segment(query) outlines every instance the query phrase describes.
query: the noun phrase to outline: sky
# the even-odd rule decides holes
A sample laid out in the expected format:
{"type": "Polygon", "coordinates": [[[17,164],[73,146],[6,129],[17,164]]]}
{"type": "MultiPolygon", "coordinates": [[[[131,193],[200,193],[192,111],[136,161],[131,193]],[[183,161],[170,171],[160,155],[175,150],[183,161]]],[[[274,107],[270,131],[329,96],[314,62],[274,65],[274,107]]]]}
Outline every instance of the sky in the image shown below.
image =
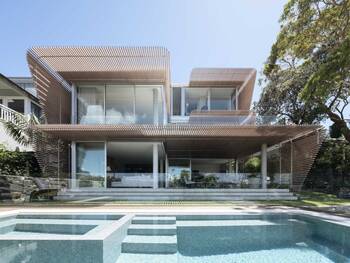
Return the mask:
{"type": "MultiPolygon", "coordinates": [[[[25,54],[28,48],[35,46],[91,45],[116,46],[164,46],[170,51],[171,59],[171,79],[173,83],[188,83],[191,69],[195,67],[254,67],[260,72],[279,31],[279,18],[286,0],[123,0],[59,0],[54,1],[42,0],[2,0],[0,20],[1,29],[0,52],[0,72],[8,77],[19,76],[30,76],[25,54]]],[[[258,100],[261,90],[256,82],[253,100],[258,100]]]]}

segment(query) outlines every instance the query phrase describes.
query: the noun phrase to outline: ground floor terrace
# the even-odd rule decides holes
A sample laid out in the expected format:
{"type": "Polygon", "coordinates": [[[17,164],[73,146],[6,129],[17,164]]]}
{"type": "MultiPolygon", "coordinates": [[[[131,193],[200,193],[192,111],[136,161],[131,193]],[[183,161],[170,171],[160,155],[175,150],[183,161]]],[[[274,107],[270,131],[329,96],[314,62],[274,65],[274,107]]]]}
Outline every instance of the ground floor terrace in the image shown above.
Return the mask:
{"type": "MultiPolygon", "coordinates": [[[[172,125],[167,125],[40,125],[39,129],[50,136],[65,144],[66,151],[57,151],[57,177],[65,177],[68,181],[67,188],[83,190],[130,189],[213,189],[260,189],[277,188],[299,190],[316,156],[322,140],[322,133],[316,126],[243,126],[221,125],[172,125]],[[64,159],[67,160],[66,172],[60,171],[64,159]]],[[[38,151],[43,165],[49,156],[44,151],[38,151]]],[[[52,151],[51,160],[56,152],[52,151]]]]}

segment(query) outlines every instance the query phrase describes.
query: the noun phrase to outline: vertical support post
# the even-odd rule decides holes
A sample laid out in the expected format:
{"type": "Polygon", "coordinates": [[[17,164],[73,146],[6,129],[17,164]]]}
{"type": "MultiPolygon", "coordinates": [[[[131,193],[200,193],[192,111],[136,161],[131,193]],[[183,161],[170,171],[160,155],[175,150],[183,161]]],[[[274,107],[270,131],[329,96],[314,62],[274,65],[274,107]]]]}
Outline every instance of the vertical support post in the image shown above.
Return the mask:
{"type": "Polygon", "coordinates": [[[266,189],[267,187],[267,144],[262,144],[261,149],[261,166],[262,184],[262,189],[266,189]]]}
{"type": "Polygon", "coordinates": [[[71,143],[71,183],[70,185],[72,189],[75,189],[77,187],[76,182],[76,143],[77,142],[73,141],[71,143]]]}
{"type": "Polygon", "coordinates": [[[77,122],[77,89],[75,84],[73,83],[71,87],[72,88],[71,97],[71,122],[72,124],[76,124],[77,122]]]}
{"type": "Polygon", "coordinates": [[[181,116],[185,116],[186,114],[186,110],[185,97],[185,93],[186,89],[185,91],[186,88],[182,87],[181,90],[181,116]]]}
{"type": "Polygon", "coordinates": [[[293,189],[293,142],[291,139],[290,144],[291,142],[290,153],[290,188],[293,189]]]}
{"type": "Polygon", "coordinates": [[[153,143],[153,189],[157,189],[158,187],[158,175],[159,177],[158,170],[158,145],[157,143],[153,143]]]}
{"type": "Polygon", "coordinates": [[[31,102],[27,97],[24,101],[24,114],[26,115],[31,113],[31,102]]]}
{"type": "Polygon", "coordinates": [[[165,155],[165,187],[168,188],[169,186],[168,170],[169,165],[169,161],[167,155],[165,155]]]}
{"type": "Polygon", "coordinates": [[[158,106],[159,108],[158,97],[158,90],[159,89],[155,88],[153,90],[153,120],[155,125],[159,124],[159,113],[158,106]]]}

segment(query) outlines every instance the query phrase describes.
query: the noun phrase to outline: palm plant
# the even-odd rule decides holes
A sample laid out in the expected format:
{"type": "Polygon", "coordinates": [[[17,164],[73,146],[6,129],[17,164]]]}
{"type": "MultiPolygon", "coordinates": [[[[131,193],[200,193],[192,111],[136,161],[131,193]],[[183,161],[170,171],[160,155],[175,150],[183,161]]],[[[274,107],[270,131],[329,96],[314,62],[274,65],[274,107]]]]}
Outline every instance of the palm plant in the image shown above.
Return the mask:
{"type": "Polygon", "coordinates": [[[23,115],[19,113],[15,114],[14,113],[12,120],[8,121],[2,120],[0,118],[0,121],[3,125],[7,133],[16,141],[20,144],[24,146],[28,146],[34,142],[35,126],[36,125],[40,124],[40,122],[38,118],[33,114],[23,115]]]}

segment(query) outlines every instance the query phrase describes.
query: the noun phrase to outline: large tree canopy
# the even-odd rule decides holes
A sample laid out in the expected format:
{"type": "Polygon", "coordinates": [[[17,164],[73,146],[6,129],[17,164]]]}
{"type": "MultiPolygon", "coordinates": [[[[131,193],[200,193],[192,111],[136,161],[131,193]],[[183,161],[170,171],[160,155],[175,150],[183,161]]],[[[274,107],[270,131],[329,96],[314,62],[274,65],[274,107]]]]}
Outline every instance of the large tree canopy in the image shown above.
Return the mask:
{"type": "Polygon", "coordinates": [[[264,69],[264,89],[260,100],[256,107],[260,114],[276,114],[281,118],[285,118],[297,124],[316,122],[327,116],[337,127],[348,141],[350,141],[350,130],[346,124],[346,111],[350,101],[350,0],[290,0],[286,5],[280,20],[281,29],[277,39],[271,49],[270,55],[264,69]]]}

